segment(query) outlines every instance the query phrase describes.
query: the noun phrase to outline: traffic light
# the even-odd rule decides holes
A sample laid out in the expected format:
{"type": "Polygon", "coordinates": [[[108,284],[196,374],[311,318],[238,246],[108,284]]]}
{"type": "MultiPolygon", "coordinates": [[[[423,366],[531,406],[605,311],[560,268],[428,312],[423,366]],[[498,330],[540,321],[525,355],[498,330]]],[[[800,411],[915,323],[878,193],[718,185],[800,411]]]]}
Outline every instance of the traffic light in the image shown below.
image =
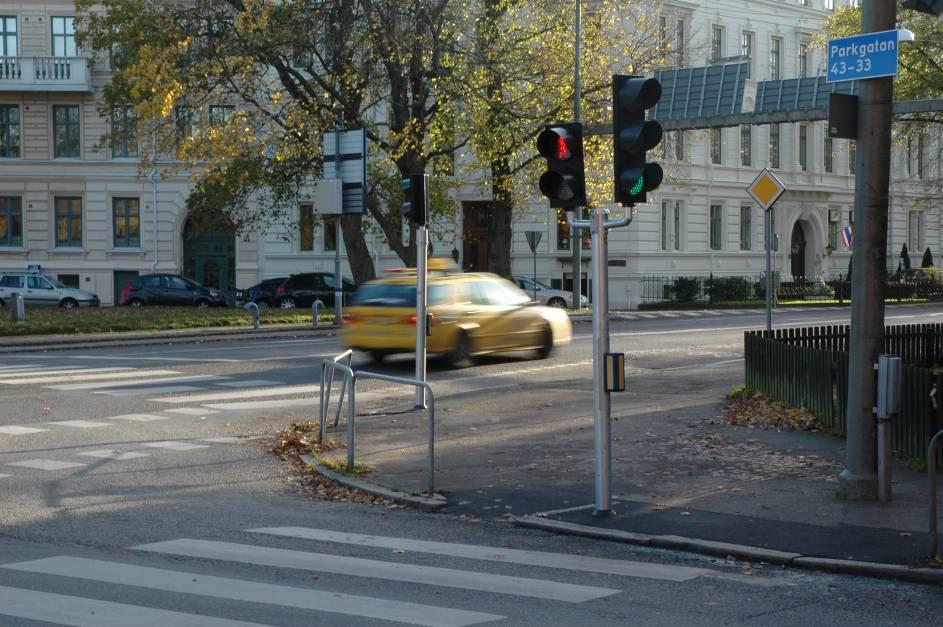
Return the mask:
{"type": "Polygon", "coordinates": [[[537,136],[537,147],[539,152],[547,161],[547,171],[539,178],[539,189],[550,201],[550,206],[555,208],[574,209],[584,206],[586,202],[583,145],[583,128],[581,123],[564,123],[548,126],[537,136]]]}
{"type": "Polygon", "coordinates": [[[659,186],[663,178],[663,171],[659,164],[646,162],[646,152],[659,144],[663,134],[661,124],[653,120],[645,121],[646,110],[657,104],[663,92],[658,79],[615,75],[613,79],[613,132],[615,199],[618,204],[631,206],[648,202],[646,194],[659,186]]]}
{"type": "Polygon", "coordinates": [[[411,220],[418,226],[424,226],[426,222],[428,202],[428,192],[427,185],[428,175],[424,174],[414,174],[401,181],[401,188],[404,193],[405,200],[401,207],[402,215],[411,220]]]}
{"type": "Polygon", "coordinates": [[[937,16],[943,15],[943,0],[908,0],[903,3],[901,7],[937,16]]]}

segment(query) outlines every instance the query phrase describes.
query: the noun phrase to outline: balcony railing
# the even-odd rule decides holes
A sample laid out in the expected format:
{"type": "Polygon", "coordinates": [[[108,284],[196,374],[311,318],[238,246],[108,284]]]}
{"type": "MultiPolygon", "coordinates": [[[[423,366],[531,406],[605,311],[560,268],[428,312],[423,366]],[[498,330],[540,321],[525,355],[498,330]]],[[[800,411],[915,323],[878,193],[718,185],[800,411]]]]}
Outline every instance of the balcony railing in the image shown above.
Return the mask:
{"type": "Polygon", "coordinates": [[[65,92],[92,92],[93,88],[91,83],[89,59],[78,57],[0,57],[0,91],[65,92]]]}

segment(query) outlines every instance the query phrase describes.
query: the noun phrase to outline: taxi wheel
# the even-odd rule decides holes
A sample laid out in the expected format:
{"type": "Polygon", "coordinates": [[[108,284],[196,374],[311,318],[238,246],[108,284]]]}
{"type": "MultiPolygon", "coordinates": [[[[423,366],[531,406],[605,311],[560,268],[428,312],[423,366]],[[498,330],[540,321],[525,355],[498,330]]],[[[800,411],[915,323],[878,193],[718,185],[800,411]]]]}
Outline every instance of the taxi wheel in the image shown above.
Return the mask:
{"type": "Polygon", "coordinates": [[[450,367],[458,369],[467,367],[473,365],[473,359],[471,353],[471,341],[468,335],[465,331],[460,331],[457,336],[455,346],[446,355],[446,359],[450,367]]]}
{"type": "Polygon", "coordinates": [[[554,297],[549,300],[547,304],[551,307],[558,308],[566,308],[566,301],[559,297],[554,297]]]}
{"type": "Polygon", "coordinates": [[[389,354],[387,351],[379,350],[370,350],[369,354],[371,358],[374,363],[378,364],[382,363],[389,354]]]}
{"type": "Polygon", "coordinates": [[[545,327],[541,330],[540,337],[540,345],[537,351],[537,355],[538,359],[546,359],[552,354],[554,346],[553,335],[549,327],[545,327]]]}

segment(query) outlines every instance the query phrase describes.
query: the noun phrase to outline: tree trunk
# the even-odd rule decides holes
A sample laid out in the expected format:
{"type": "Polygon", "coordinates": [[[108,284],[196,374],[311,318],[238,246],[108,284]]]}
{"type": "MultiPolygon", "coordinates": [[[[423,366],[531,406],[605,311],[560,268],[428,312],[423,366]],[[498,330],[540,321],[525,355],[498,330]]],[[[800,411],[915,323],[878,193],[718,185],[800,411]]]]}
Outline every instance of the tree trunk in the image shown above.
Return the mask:
{"type": "Polygon", "coordinates": [[[372,257],[366,243],[362,226],[363,218],[362,214],[349,214],[341,216],[341,226],[347,258],[353,276],[354,282],[358,285],[366,281],[373,279],[376,275],[372,257]]]}
{"type": "Polygon", "coordinates": [[[509,164],[505,159],[501,159],[491,163],[493,199],[491,206],[489,230],[490,234],[490,240],[488,264],[489,271],[507,278],[512,278],[511,259],[511,253],[513,232],[512,227],[513,207],[509,192],[512,182],[509,164]]]}

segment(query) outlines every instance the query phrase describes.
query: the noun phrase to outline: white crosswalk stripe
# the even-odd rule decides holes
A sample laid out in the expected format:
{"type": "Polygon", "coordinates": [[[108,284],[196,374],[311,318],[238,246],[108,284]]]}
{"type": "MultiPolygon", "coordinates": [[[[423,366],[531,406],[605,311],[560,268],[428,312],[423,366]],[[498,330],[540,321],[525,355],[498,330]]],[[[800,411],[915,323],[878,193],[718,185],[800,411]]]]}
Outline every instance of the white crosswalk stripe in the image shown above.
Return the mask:
{"type": "MultiPolygon", "coordinates": [[[[113,381],[101,381],[85,383],[77,383],[47,386],[51,389],[66,391],[75,391],[137,386],[148,384],[152,384],[156,381],[151,377],[146,377],[139,380],[113,381]]],[[[157,380],[162,384],[167,383],[222,381],[228,379],[228,377],[217,375],[192,375],[188,376],[179,376],[163,377],[157,380]]]]}
{"type": "Polygon", "coordinates": [[[320,384],[316,385],[287,385],[261,389],[226,392],[214,392],[173,397],[148,399],[156,402],[175,403],[179,404],[188,403],[197,403],[232,400],[251,398],[262,398],[306,394],[312,394],[320,391],[320,384]]]}
{"type": "Polygon", "coordinates": [[[552,581],[403,563],[390,562],[343,556],[214,541],[181,539],[135,546],[137,550],[166,554],[251,564],[284,567],[302,570],[446,587],[575,603],[580,603],[616,594],[619,590],[552,581]]]}
{"type": "Polygon", "coordinates": [[[58,383],[88,381],[104,381],[112,379],[125,379],[180,374],[179,371],[167,370],[159,370],[141,371],[132,369],[131,371],[103,373],[99,372],[90,374],[70,374],[58,376],[33,376],[25,378],[8,378],[0,379],[0,383],[11,384],[9,385],[40,383],[58,383]]]}
{"type": "Polygon", "coordinates": [[[82,368],[78,369],[66,367],[46,369],[0,373],[5,383],[14,382],[32,382],[35,378],[41,382],[45,377],[60,377],[70,375],[96,374],[109,373],[125,372],[136,369],[125,367],[91,368],[82,368]]]}

